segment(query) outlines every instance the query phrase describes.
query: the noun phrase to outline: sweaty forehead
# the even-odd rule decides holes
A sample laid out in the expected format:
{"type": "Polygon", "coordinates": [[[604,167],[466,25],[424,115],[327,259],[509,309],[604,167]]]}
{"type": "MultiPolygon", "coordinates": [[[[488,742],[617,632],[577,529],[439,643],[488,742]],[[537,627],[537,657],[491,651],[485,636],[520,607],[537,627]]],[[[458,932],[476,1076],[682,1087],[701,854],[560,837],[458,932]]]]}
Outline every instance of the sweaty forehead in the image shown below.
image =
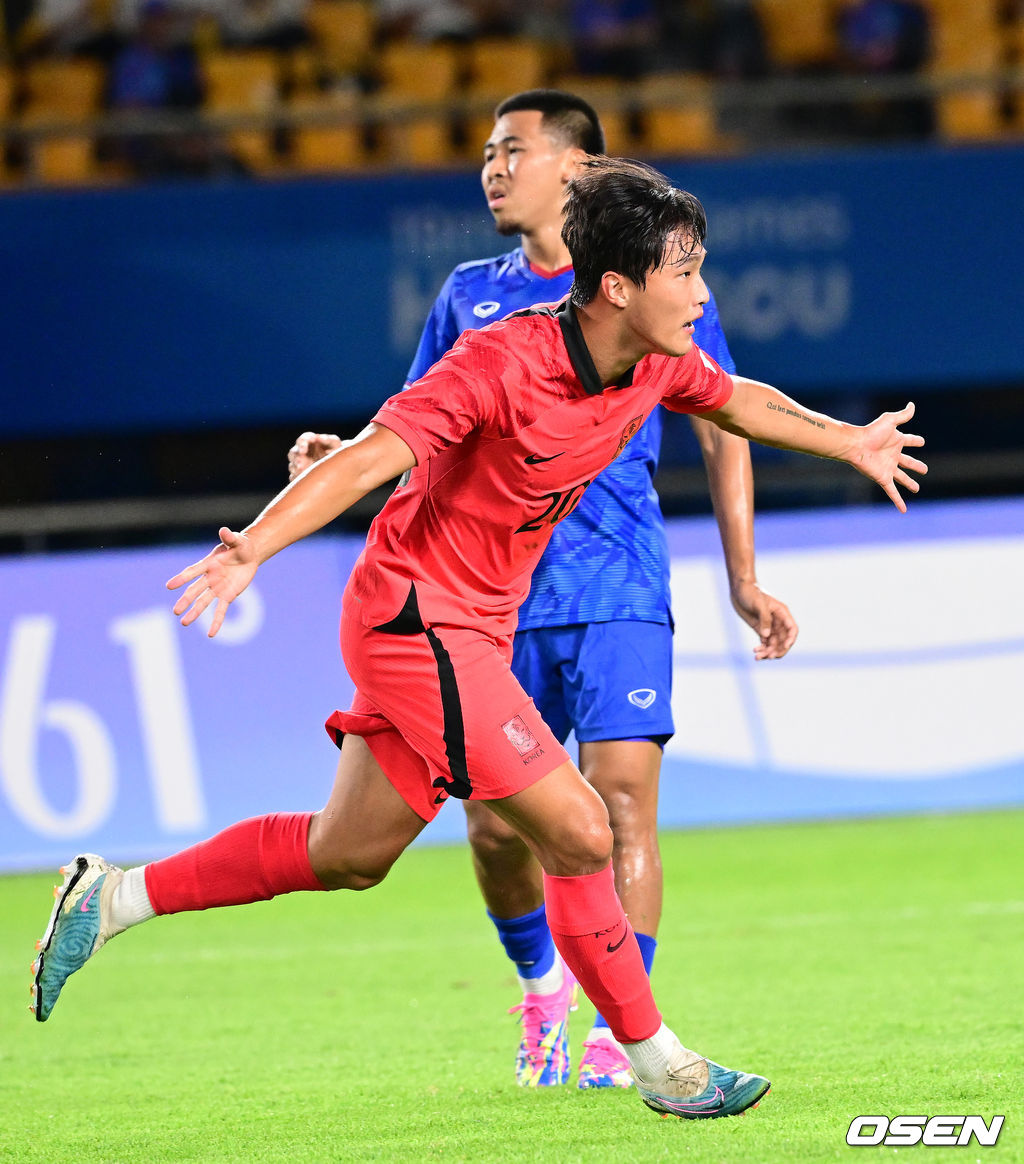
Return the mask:
{"type": "Polygon", "coordinates": [[[698,262],[705,256],[706,252],[703,246],[697,242],[692,232],[685,230],[671,231],[666,237],[665,247],[663,252],[662,261],[664,265],[682,265],[688,262],[698,262]]]}

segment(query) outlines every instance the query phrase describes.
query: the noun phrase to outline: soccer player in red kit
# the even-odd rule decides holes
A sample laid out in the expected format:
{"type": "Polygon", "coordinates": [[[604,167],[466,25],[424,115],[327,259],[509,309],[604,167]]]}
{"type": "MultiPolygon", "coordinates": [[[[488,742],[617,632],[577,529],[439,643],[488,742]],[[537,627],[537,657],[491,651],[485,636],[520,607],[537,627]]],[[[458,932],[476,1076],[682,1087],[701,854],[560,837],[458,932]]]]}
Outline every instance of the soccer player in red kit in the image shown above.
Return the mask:
{"type": "Polygon", "coordinates": [[[245,531],[220,530],[220,546],[167,583],[185,589],[173,608],[187,626],[213,603],[210,636],[218,632],[228,606],[270,556],[321,527],[385,480],[406,474],[372,526],[344,594],[341,637],[345,663],[358,690],[351,708],[327,721],[342,745],[338,771],[327,806],[316,814],[276,814],[245,821],[169,858],[124,872],[89,854],[69,865],[35,964],[35,1014],[46,1020],[67,978],[111,937],[151,916],[261,900],[289,891],[369,887],[377,883],[449,796],[484,800],[529,844],[544,870],[548,920],[562,957],[627,1053],[641,1098],[655,1110],[689,1119],[737,1114],[756,1103],[770,1087],[767,1078],[723,1068],[682,1045],[657,1010],[635,938],[614,889],[607,810],[537,713],[508,668],[515,614],[554,524],[572,509],[589,480],[615,457],[656,404],[703,415],[723,428],[765,443],[846,461],[878,483],[902,512],[901,486],[914,492],[925,466],[905,450],[924,441],[899,431],[913,405],[859,428],[810,412],[768,385],[727,375],[691,341],[707,293],[700,275],[706,221],[699,202],[644,165],[602,158],[587,163],[569,186],[564,234],[576,270],[572,295],[557,308],[533,309],[462,337],[456,347],[411,388],[386,402],[359,437],[318,462],[284,490],[245,531]]]}

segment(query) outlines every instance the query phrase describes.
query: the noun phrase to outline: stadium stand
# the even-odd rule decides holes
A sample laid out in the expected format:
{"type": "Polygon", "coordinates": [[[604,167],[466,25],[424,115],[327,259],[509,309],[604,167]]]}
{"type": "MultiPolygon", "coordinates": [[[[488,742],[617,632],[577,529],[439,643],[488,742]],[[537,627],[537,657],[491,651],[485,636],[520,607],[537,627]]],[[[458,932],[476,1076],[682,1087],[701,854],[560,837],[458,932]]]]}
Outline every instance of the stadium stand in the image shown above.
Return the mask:
{"type": "Polygon", "coordinates": [[[95,138],[85,128],[100,108],[105,77],[104,70],[98,62],[82,58],[68,60],[54,59],[34,61],[23,72],[22,108],[19,121],[22,127],[65,126],[68,132],[36,137],[28,148],[27,169],[34,179],[45,184],[76,185],[102,180],[95,153],[95,138]]]}
{"type": "Polygon", "coordinates": [[[374,36],[374,20],[371,6],[361,0],[310,0],[306,13],[306,24],[312,36],[316,53],[326,74],[335,78],[364,71],[369,66],[374,36]]]}
{"type": "MultiPolygon", "coordinates": [[[[232,128],[225,140],[241,168],[255,176],[287,172],[345,172],[364,167],[441,167],[476,165],[493,103],[512,90],[551,84],[578,91],[594,103],[605,121],[610,151],[652,155],[730,153],[747,148],[872,137],[937,137],[951,142],[1009,139],[1024,133],[1024,92],[1014,72],[1024,61],[1024,8],[1006,0],[927,0],[931,51],[925,67],[882,76],[903,106],[931,103],[935,113],[914,126],[870,115],[872,78],[865,76],[854,97],[851,83],[862,80],[845,55],[836,23],[858,0],[749,0],[749,11],[760,24],[771,56],[767,72],[759,81],[718,74],[715,54],[696,53],[696,65],[670,62],[671,53],[652,51],[650,71],[636,82],[578,72],[570,48],[520,14],[521,29],[455,42],[388,37],[371,0],[309,0],[303,14],[309,41],[270,48],[223,48],[209,17],[191,18],[190,33],[204,73],[206,114],[264,116],[263,127],[232,128]],[[837,97],[822,89],[835,81],[837,97]]],[[[8,146],[0,163],[0,177],[6,184],[101,183],[119,175],[101,148],[108,135],[126,131],[93,122],[101,113],[105,66],[100,59],[18,56],[0,80],[0,113],[8,146]]]]}
{"type": "MultiPolygon", "coordinates": [[[[302,173],[336,173],[357,170],[367,164],[362,128],[357,120],[331,124],[301,124],[293,130],[289,157],[292,167],[302,173]]],[[[325,93],[301,92],[293,94],[287,105],[291,111],[316,112],[325,115],[350,114],[357,109],[357,98],[351,93],[333,91],[325,93]]]]}
{"type": "Polygon", "coordinates": [[[817,0],[811,4],[804,0],[756,0],[756,10],[764,27],[771,55],[777,66],[787,70],[798,70],[816,66],[826,66],[835,59],[837,48],[835,34],[835,5],[829,0],[817,0]]]}
{"type": "MultiPolygon", "coordinates": [[[[271,116],[279,104],[279,56],[272,51],[263,49],[225,51],[207,54],[202,60],[202,70],[206,88],[204,107],[208,112],[224,114],[264,113],[271,116]]],[[[230,150],[248,168],[257,173],[268,173],[278,168],[278,160],[273,143],[273,122],[265,129],[239,129],[228,132],[230,150]]]]}
{"type": "Polygon", "coordinates": [[[378,53],[377,64],[380,86],[376,95],[386,117],[376,126],[380,152],[384,158],[396,164],[424,167],[449,165],[458,159],[453,118],[444,108],[433,108],[459,95],[458,87],[462,76],[462,58],[458,47],[447,42],[429,43],[403,39],[385,44],[378,53]],[[416,111],[419,104],[425,108],[423,112],[416,111]]]}
{"type": "Polygon", "coordinates": [[[639,83],[643,118],[643,144],[646,150],[656,155],[685,155],[721,153],[728,148],[726,140],[718,130],[710,82],[705,78],[693,73],[673,74],[651,74],[639,83]]]}

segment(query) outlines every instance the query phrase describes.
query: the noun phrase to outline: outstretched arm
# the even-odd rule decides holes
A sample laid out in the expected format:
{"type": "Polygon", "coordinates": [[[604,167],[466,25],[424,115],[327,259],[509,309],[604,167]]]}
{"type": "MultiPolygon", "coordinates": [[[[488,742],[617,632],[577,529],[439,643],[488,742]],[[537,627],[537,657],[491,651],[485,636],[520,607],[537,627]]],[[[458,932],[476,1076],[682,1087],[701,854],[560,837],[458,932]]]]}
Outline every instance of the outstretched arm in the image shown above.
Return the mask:
{"type": "Polygon", "coordinates": [[[782,658],[795,642],[798,631],[797,623],[786,605],[760,588],[756,580],[754,538],[753,474],[748,440],[730,433],[698,416],[690,416],[691,423],[701,448],[708,477],[712,503],[722,543],[732,603],[737,613],[759,636],[760,643],[754,652],[756,659],[782,658]]]}
{"type": "Polygon", "coordinates": [[[404,440],[385,427],[372,422],[355,438],[319,460],[283,490],[247,528],[237,533],[225,527],[219,531],[220,544],[200,561],[186,568],[167,582],[167,588],[173,590],[190,583],[172,608],[188,627],[212,602],[217,604],[208,634],[212,638],[221,627],[228,605],[247,587],[259,565],[288,545],[320,529],[368,493],[414,466],[417,460],[404,440]]]}
{"type": "Polygon", "coordinates": [[[906,506],[898,486],[914,493],[919,492],[919,484],[908,472],[926,474],[928,466],[907,453],[905,449],[924,445],[923,437],[902,433],[897,426],[912,419],[915,410],[912,402],[898,412],[883,414],[866,426],[850,425],[807,409],[769,385],[733,375],[734,391],[729,401],[719,409],[702,415],[725,430],[768,445],[846,462],[880,486],[900,512],[906,513],[906,506]]]}

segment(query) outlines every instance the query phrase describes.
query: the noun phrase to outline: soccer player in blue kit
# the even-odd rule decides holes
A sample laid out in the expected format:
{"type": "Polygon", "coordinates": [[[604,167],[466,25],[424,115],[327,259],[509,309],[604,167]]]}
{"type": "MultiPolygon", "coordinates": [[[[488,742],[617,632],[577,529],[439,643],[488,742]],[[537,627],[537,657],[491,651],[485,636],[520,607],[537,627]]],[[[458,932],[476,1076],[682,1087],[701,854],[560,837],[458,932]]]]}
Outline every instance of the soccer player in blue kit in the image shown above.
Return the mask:
{"type": "MultiPolygon", "coordinates": [[[[519,614],[512,669],[560,741],[575,732],[583,774],[606,802],[613,830],[615,883],[650,974],[662,904],[662,874],[657,836],[657,797],[662,748],[675,731],[671,712],[672,624],[669,603],[669,562],[664,525],[653,483],[661,440],[662,414],[659,408],[631,437],[620,455],[587,489],[574,509],[556,527],[519,614]]],[[[499,234],[521,236],[521,246],[497,257],[461,264],[448,276],[427,321],[406,382],[418,380],[453,344],[461,333],[537,303],[558,301],[569,293],[574,274],[562,233],[564,189],[585,156],[604,153],[604,136],[596,113],[584,99],[554,90],[534,90],[512,96],[497,106],[495,127],[484,149],[483,188],[499,234]]],[[[482,802],[464,801],[475,871],[491,919],[520,979],[522,1035],[515,1066],[517,1081],[525,1086],[563,1085],[569,1078],[568,1014],[575,1000],[575,983],[557,954],[545,917],[541,868],[521,838],[482,802]]],[[[781,658],[795,641],[797,627],[786,605],[758,588],[754,568],[752,474],[748,442],[698,417],[690,417],[705,459],[735,610],[758,634],[757,658],[781,658]]],[[[580,1088],[630,1086],[632,1079],[628,1061],[600,1013],[583,1045],[578,1080],[580,1088]]],[[[695,342],[729,372],[735,372],[712,295],[695,325],[695,342]]],[[[340,442],[336,436],[304,433],[288,455],[293,478],[340,442]]]]}

